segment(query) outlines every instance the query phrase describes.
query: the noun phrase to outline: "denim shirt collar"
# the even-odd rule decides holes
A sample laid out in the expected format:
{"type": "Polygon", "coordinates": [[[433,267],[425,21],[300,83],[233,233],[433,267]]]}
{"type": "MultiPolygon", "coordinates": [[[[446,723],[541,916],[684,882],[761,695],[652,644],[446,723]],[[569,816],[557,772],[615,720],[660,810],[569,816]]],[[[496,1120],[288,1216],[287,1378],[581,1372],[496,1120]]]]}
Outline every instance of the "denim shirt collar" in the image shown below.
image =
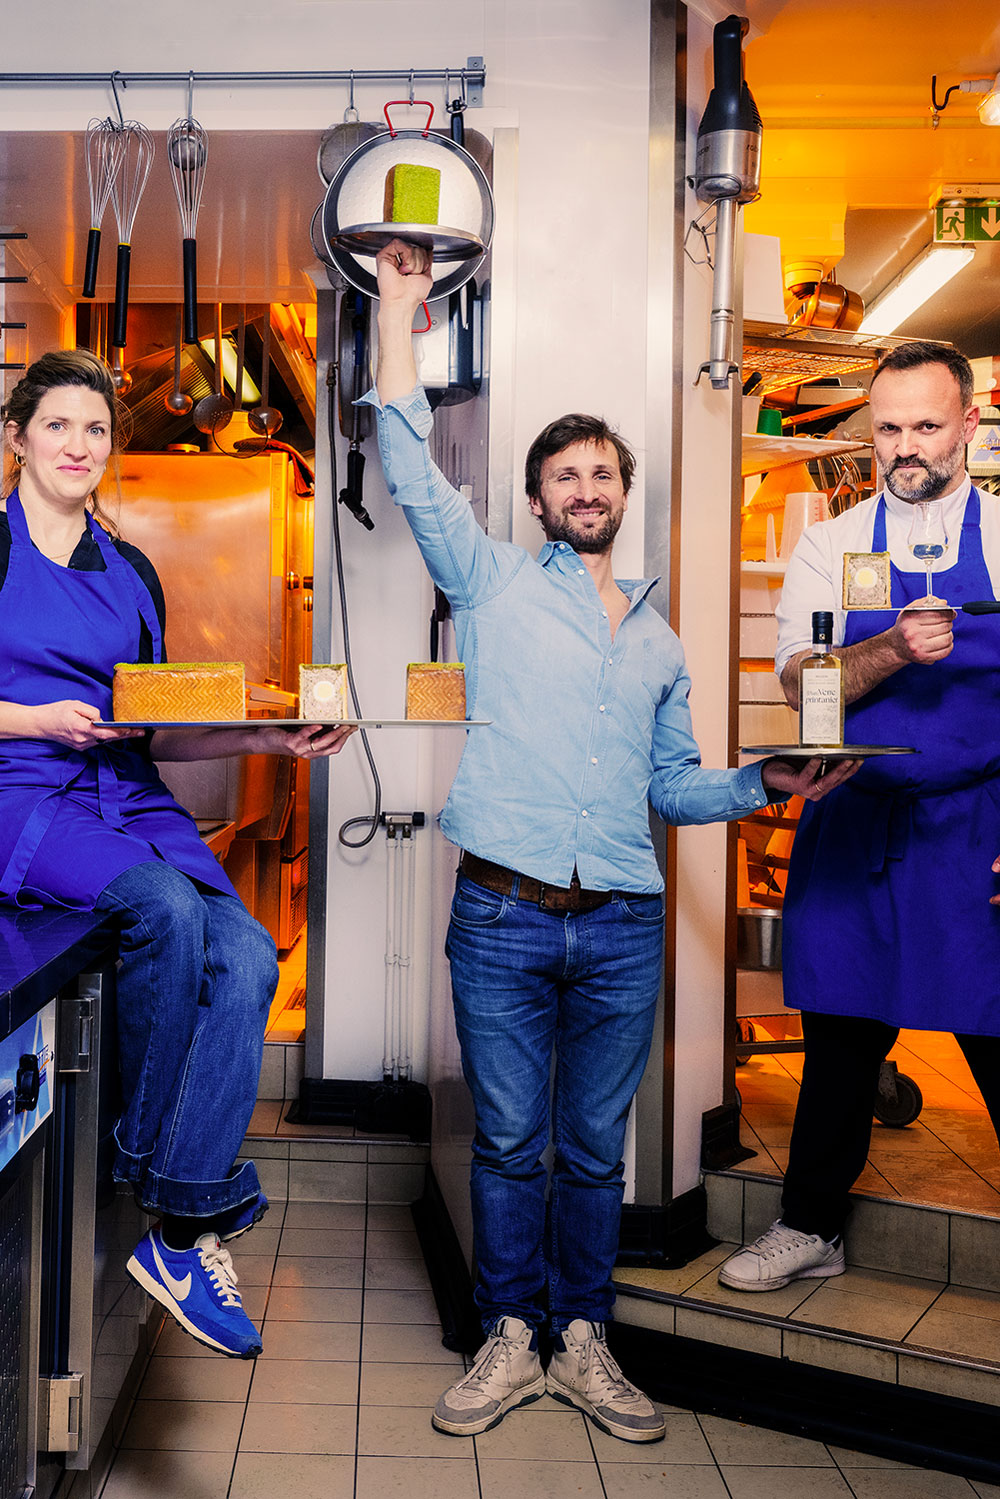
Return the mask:
{"type": "MultiPolygon", "coordinates": [[[[578,554],[567,542],[546,541],[536,556],[537,563],[543,568],[554,562],[557,566],[561,564],[567,566],[578,559],[578,554]]],[[[630,599],[633,606],[639,603],[660,580],[659,576],[649,579],[623,579],[615,578],[615,583],[630,599]]]]}

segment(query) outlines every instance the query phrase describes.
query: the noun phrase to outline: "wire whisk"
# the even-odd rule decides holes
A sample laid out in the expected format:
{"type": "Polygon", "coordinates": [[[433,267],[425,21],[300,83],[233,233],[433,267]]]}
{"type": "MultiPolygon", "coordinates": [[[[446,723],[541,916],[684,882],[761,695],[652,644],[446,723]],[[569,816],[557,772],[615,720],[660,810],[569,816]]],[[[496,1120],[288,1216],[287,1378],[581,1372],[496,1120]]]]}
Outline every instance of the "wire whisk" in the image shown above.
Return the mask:
{"type": "Polygon", "coordinates": [[[124,121],[121,127],[116,129],[119,140],[119,154],[111,194],[119,235],[112,346],[124,349],[126,342],[128,295],[132,231],[138,206],[144,192],[155,152],[154,140],[148,129],[138,121],[124,121]]]}
{"type": "Polygon", "coordinates": [[[195,342],[197,338],[197,299],[196,228],[203,190],[208,154],[208,136],[202,125],[189,115],[174,122],[167,134],[168,161],[180,216],[183,240],[184,338],[186,342],[195,342]]]}
{"type": "Polygon", "coordinates": [[[102,223],[105,215],[117,172],[121,134],[109,118],[92,118],[88,123],[85,136],[85,159],[91,215],[82,292],[84,297],[94,298],[96,290],[102,223]]]}

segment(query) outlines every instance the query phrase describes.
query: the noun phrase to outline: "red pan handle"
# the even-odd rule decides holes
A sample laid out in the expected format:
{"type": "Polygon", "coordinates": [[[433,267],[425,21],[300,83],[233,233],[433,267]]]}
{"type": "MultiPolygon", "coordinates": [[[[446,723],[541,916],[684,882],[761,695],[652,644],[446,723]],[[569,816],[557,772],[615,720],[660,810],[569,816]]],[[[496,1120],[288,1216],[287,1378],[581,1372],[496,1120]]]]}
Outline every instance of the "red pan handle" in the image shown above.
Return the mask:
{"type": "Polygon", "coordinates": [[[415,106],[422,106],[428,109],[428,117],[422,132],[423,137],[428,136],[434,111],[434,107],[431,101],[402,99],[389,101],[385,105],[383,111],[390,133],[391,138],[396,136],[397,132],[389,116],[389,109],[398,105],[415,106]]]}

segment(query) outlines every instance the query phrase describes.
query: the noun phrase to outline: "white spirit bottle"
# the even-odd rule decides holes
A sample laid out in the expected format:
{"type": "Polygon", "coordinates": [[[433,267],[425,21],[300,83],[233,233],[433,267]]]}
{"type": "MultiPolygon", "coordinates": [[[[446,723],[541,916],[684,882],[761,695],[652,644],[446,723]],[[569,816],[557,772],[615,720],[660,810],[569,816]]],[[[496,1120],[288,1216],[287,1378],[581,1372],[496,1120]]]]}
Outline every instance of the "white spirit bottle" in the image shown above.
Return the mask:
{"type": "Polygon", "coordinates": [[[813,653],[802,660],[799,672],[799,742],[802,747],[838,747],[843,745],[844,701],[842,666],[840,659],[828,651],[832,641],[833,615],[826,610],[812,613],[813,653]]]}

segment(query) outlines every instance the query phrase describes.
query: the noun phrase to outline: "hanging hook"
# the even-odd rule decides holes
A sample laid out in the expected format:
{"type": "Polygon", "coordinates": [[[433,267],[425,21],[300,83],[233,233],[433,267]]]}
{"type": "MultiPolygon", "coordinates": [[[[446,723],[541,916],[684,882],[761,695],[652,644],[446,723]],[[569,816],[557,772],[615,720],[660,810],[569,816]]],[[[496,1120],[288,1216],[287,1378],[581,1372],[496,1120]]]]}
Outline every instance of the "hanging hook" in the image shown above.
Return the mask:
{"type": "Polygon", "coordinates": [[[193,100],[194,74],[193,69],[189,74],[187,92],[187,120],[193,120],[193,100]]]}
{"type": "Polygon", "coordinates": [[[409,103],[412,107],[414,103],[414,70],[411,68],[409,75],[409,103]]]}
{"type": "Polygon", "coordinates": [[[116,80],[121,79],[121,84],[123,89],[127,87],[127,83],[125,79],[117,69],[111,75],[110,80],[113,92],[115,105],[119,116],[119,123],[116,128],[124,130],[124,119],[118,92],[116,80]]]}
{"type": "Polygon", "coordinates": [[[359,120],[359,115],[355,103],[355,83],[354,70],[350,69],[349,103],[344,113],[344,122],[355,122],[359,120]]]}

